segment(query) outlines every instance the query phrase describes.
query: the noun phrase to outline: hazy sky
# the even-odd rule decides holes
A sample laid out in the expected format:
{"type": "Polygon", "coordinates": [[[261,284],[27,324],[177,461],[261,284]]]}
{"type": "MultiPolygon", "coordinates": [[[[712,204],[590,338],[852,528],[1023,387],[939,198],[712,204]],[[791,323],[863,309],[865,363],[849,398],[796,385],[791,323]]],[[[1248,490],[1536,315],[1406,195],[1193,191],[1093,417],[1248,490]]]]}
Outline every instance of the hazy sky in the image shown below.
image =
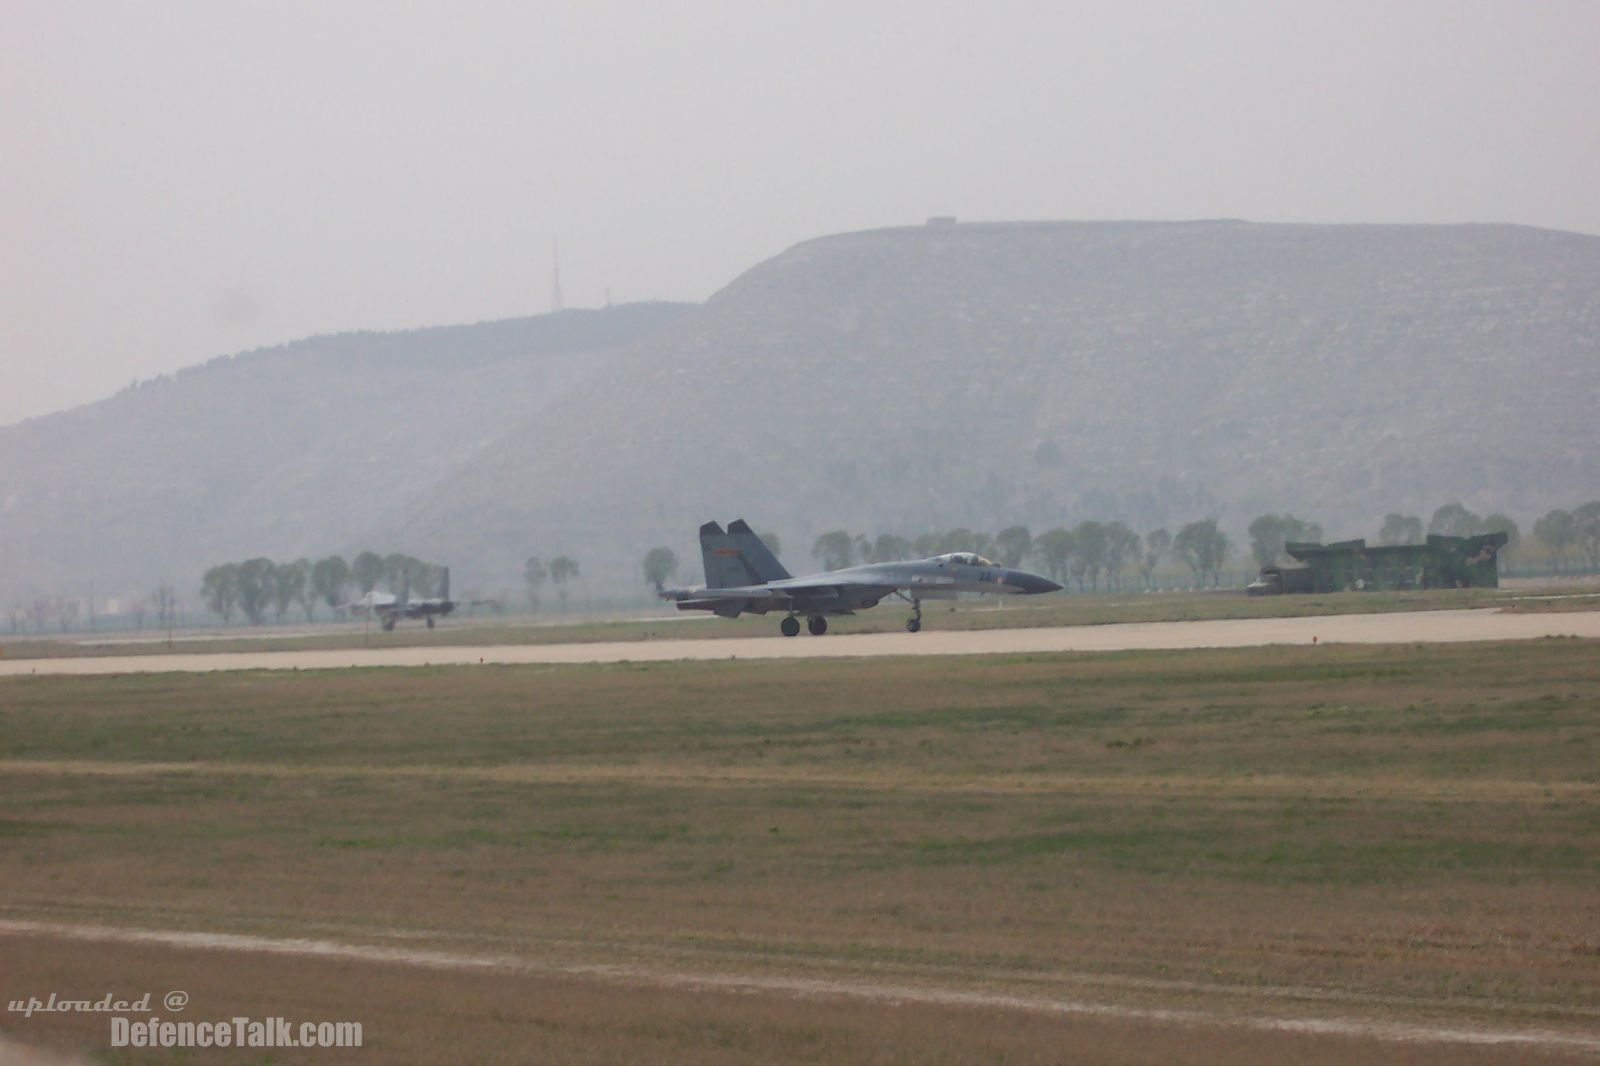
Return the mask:
{"type": "Polygon", "coordinates": [[[128,383],[220,354],[324,332],[475,321],[548,309],[552,239],[558,237],[567,306],[650,298],[703,299],[753,263],[807,237],[951,214],[967,219],[1238,217],[1269,221],[1508,222],[1600,232],[1600,3],[1436,0],[1131,3],[618,2],[574,3],[114,3],[0,0],[0,424],[98,398],[128,383]]]}

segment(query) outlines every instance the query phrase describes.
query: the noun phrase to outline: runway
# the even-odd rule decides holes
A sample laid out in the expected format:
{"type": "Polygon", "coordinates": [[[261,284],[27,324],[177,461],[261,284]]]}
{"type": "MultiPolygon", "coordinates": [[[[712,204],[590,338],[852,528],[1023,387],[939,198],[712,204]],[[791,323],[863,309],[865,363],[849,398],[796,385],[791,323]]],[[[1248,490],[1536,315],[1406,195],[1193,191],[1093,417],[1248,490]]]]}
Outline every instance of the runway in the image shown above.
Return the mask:
{"type": "Polygon", "coordinates": [[[530,645],[458,646],[108,656],[0,661],[0,676],[196,672],[277,669],[334,669],[436,665],[518,664],[581,664],[694,660],[746,660],[926,655],[1023,654],[1060,652],[1242,647],[1282,644],[1341,643],[1386,644],[1523,640],[1562,636],[1600,638],[1600,612],[1506,614],[1488,607],[1483,609],[1259,619],[1138,623],[1062,627],[785,637],[672,640],[530,645]]]}

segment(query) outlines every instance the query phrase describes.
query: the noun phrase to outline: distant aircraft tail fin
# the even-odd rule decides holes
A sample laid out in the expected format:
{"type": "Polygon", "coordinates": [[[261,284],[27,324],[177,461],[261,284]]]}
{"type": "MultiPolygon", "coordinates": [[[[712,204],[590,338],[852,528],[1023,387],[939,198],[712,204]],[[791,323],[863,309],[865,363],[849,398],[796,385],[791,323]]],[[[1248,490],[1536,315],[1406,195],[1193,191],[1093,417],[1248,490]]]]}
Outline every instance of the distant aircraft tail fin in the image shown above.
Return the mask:
{"type": "Polygon", "coordinates": [[[763,583],[792,577],[768,547],[743,519],[737,519],[728,528],[728,536],[758,580],[763,583]]]}
{"type": "Polygon", "coordinates": [[[441,600],[448,601],[450,598],[450,571],[448,566],[443,567],[438,592],[438,596],[441,600]]]}
{"type": "Polygon", "coordinates": [[[395,602],[395,606],[403,608],[409,603],[410,579],[409,570],[403,570],[401,577],[401,586],[395,602]]]}

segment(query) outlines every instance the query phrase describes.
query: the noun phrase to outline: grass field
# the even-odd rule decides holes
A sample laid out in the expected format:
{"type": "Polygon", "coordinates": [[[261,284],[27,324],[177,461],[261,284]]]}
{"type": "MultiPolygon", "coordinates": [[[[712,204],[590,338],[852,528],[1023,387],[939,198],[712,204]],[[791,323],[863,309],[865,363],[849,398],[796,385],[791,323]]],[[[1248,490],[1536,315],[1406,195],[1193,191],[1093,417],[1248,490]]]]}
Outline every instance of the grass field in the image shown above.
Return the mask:
{"type": "MultiPolygon", "coordinates": [[[[4,995],[189,988],[192,1017],[252,1011],[366,1022],[366,1050],[306,1053],[314,1061],[468,1061],[1060,1061],[1064,1048],[1103,1062],[1559,1061],[1600,1048],[1600,645],[1555,638],[1506,646],[1339,647],[928,660],[672,664],[6,679],[0,687],[0,919],[397,945],[503,959],[497,972],[131,944],[64,943],[55,937],[0,933],[4,995]],[[1551,1042],[1491,1046],[1374,1039],[1393,1025],[1552,1035],[1551,1042]],[[1339,1019],[1355,1028],[1322,1034],[1174,1020],[1136,1012],[1177,1010],[1226,1020],[1339,1019]],[[1115,1007],[1111,1015],[1040,1009],[1051,1002],[1115,1007]]],[[[103,1048],[104,1019],[55,1014],[0,1022],[14,1039],[103,1048]]],[[[185,1061],[148,1053],[112,1061],[185,1061]]]]}
{"type": "MultiPolygon", "coordinates": [[[[1590,586],[1577,585],[1550,592],[1521,589],[1478,589],[1251,597],[1237,591],[1109,594],[933,601],[924,604],[924,628],[954,630],[1374,613],[1490,607],[1516,611],[1549,610],[1595,610],[1600,594],[1590,586]]],[[[432,631],[412,621],[389,633],[358,623],[293,637],[271,628],[218,630],[202,640],[180,633],[175,649],[190,653],[426,646],[577,643],[663,639],[712,639],[775,635],[780,615],[719,619],[696,612],[665,615],[656,620],[557,623],[469,618],[450,619],[432,631]]],[[[148,633],[140,642],[90,642],[83,637],[44,639],[15,636],[0,643],[0,655],[10,659],[163,654],[170,648],[148,633]]],[[[894,599],[859,615],[830,619],[831,633],[899,632],[910,608],[894,599]]]]}

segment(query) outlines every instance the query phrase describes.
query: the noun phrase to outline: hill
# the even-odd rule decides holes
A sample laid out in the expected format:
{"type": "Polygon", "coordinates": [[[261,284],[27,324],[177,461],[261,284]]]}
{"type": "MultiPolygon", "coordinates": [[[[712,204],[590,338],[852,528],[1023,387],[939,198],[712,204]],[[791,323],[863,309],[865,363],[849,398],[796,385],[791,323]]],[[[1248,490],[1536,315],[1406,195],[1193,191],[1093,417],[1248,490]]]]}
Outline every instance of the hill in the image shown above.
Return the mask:
{"type": "Polygon", "coordinates": [[[872,533],[1121,518],[1141,531],[1213,515],[1237,534],[1261,511],[1292,511],[1337,535],[1373,535],[1387,510],[1426,515],[1447,500],[1524,519],[1600,494],[1600,238],[1513,226],[1318,226],[1203,222],[936,224],[838,235],[805,242],[749,270],[701,306],[645,305],[393,334],[346,334],[221,359],[81,409],[0,429],[0,598],[40,587],[145,591],[162,575],[191,582],[210,561],[380,547],[451,562],[460,590],[515,591],[526,556],[575,555],[591,593],[639,588],[638,560],[651,545],[669,543],[697,578],[696,526],[741,515],[783,536],[791,569],[808,571],[811,538],[830,528],[872,533]]]}
{"type": "Polygon", "coordinates": [[[1600,238],[1511,226],[1318,226],[1212,221],[1185,223],[1036,223],[936,225],[837,235],[807,242],[753,268],[668,330],[578,387],[560,407],[505,434],[404,518],[407,543],[512,575],[525,554],[578,553],[590,574],[630,575],[644,549],[666,541],[694,561],[693,530],[705,518],[743,516],[785,535],[792,567],[806,569],[811,537],[830,527],[875,532],[1121,517],[1141,530],[1213,514],[1238,531],[1259,511],[1289,509],[1336,532],[1373,533],[1385,510],[1424,513],[1448,499],[1524,517],[1593,496],[1600,482],[1600,238]]]}
{"type": "Polygon", "coordinates": [[[684,304],[638,304],[614,308],[404,332],[360,332],[321,337],[217,359],[128,389],[104,401],[0,429],[0,596],[17,597],[42,589],[83,595],[91,578],[103,595],[147,591],[163,575],[191,584],[205,564],[262,553],[279,558],[347,549],[369,533],[380,550],[396,544],[392,531],[420,494],[435,490],[452,469],[510,428],[547,410],[627,348],[683,314],[684,304]]]}

